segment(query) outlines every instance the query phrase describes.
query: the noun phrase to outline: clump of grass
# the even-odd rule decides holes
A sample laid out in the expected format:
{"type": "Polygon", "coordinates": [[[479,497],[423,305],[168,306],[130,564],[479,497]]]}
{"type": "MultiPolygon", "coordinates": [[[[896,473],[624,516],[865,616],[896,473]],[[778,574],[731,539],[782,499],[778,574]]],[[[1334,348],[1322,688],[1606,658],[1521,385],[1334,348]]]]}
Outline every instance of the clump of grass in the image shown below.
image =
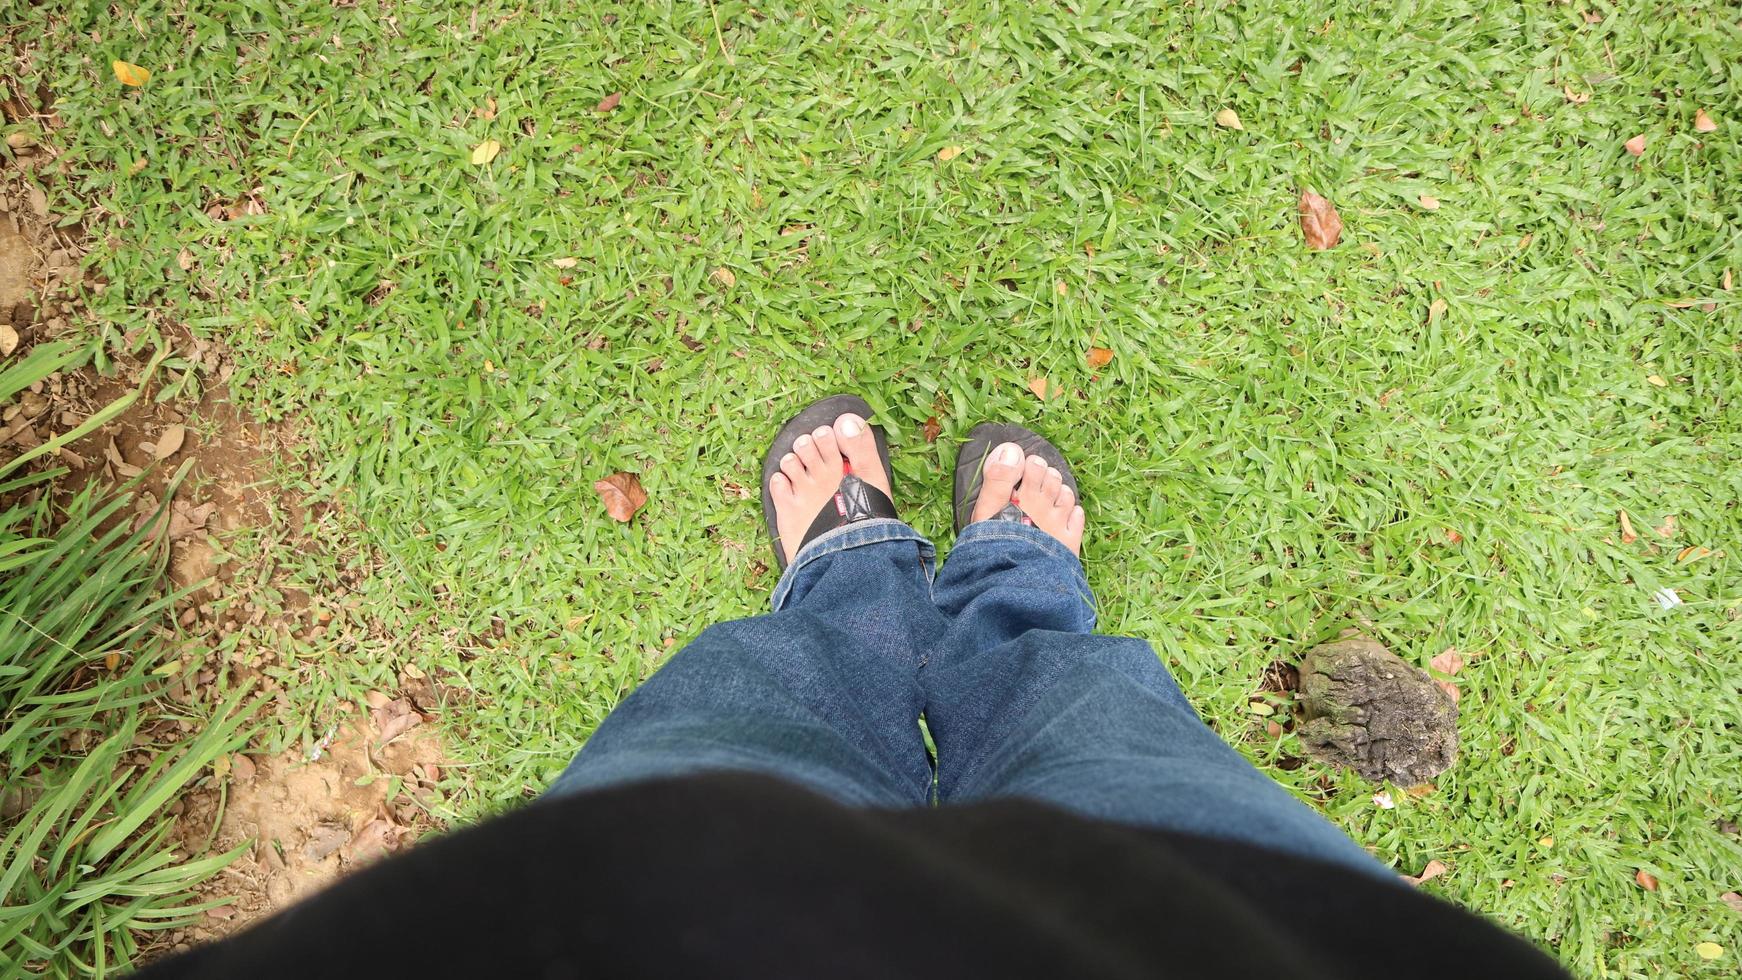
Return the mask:
{"type": "MultiPolygon", "coordinates": [[[[196,735],[178,743],[158,733],[171,718],[155,698],[180,670],[174,660],[165,661],[155,631],[176,599],[161,588],[168,547],[151,522],[134,527],[131,493],[109,494],[89,485],[61,507],[50,490],[62,470],[20,474],[27,462],[114,416],[133,395],[100,411],[76,431],[0,466],[0,498],[18,501],[0,511],[0,788],[0,975],[101,976],[129,967],[140,949],[140,935],[182,924],[208,907],[194,902],[194,888],[234,858],[235,852],[187,860],[172,840],[167,807],[216,757],[239,747],[249,715],[238,691],[197,722],[196,735]]],[[[75,349],[44,344],[0,378],[0,402],[75,359],[75,349]]]]}

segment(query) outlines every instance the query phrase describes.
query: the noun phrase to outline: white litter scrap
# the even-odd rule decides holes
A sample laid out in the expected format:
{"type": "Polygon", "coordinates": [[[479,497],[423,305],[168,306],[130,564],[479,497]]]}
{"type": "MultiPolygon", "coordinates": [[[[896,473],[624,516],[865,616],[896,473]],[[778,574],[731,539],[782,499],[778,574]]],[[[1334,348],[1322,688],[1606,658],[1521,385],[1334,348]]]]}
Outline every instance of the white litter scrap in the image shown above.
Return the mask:
{"type": "Polygon", "coordinates": [[[1388,792],[1382,791],[1372,795],[1372,802],[1381,809],[1388,810],[1394,809],[1396,804],[1391,796],[1388,792]]]}
{"type": "Polygon", "coordinates": [[[1652,594],[1661,609],[1667,610],[1684,604],[1677,592],[1673,588],[1665,587],[1652,594]]]}

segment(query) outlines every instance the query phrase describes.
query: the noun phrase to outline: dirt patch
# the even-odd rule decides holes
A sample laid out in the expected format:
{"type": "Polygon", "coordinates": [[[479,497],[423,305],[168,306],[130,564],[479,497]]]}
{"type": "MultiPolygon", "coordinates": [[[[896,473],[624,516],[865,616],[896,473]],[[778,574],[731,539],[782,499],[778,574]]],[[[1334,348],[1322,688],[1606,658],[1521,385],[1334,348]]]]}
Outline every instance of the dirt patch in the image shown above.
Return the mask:
{"type": "Polygon", "coordinates": [[[445,759],[433,731],[419,727],[427,718],[407,699],[372,693],[366,715],[359,716],[313,753],[289,752],[268,758],[233,755],[224,775],[225,793],[210,787],[183,800],[181,825],[185,839],[200,841],[216,826],[213,845],[219,852],[246,844],[248,849],[203,891],[202,900],[232,900],[208,913],[205,921],[167,937],[173,949],[218,938],[313,893],[348,872],[377,860],[437,826],[425,808],[434,800],[445,759]]]}
{"type": "MultiPolygon", "coordinates": [[[[274,556],[312,550],[301,529],[325,515],[325,505],[309,508],[274,483],[274,467],[301,456],[293,428],[260,424],[229,391],[234,362],[220,338],[199,338],[179,325],[158,320],[164,355],[130,334],[104,374],[90,368],[58,372],[0,405],[0,459],[10,459],[80,427],[99,411],[138,390],[138,398],[98,429],[29,464],[36,469],[65,468],[52,492],[69,496],[91,485],[131,489],[135,509],[114,519],[142,526],[156,515],[169,544],[171,581],[184,592],[175,605],[176,638],[187,650],[228,651],[189,678],[169,684],[165,697],[185,703],[215,697],[211,684],[248,685],[285,704],[285,694],[269,669],[282,662],[278,641],[293,635],[309,642],[323,635],[344,595],[308,596],[284,581],[274,556]],[[237,550],[242,535],[250,535],[255,547],[237,550]]],[[[336,723],[312,752],[233,754],[171,808],[184,855],[248,845],[243,855],[202,890],[202,899],[227,902],[191,928],[151,937],[147,956],[230,932],[291,902],[437,827],[428,811],[446,763],[434,728],[424,726],[449,692],[410,667],[395,691],[372,693],[365,704],[338,703],[336,723]]],[[[82,298],[103,288],[83,271],[85,228],[59,225],[43,189],[56,179],[53,148],[26,137],[0,147],[0,367],[16,362],[38,345],[61,338],[83,345],[82,298]]],[[[55,121],[45,93],[39,107],[0,77],[0,116],[52,135],[55,121]]]]}

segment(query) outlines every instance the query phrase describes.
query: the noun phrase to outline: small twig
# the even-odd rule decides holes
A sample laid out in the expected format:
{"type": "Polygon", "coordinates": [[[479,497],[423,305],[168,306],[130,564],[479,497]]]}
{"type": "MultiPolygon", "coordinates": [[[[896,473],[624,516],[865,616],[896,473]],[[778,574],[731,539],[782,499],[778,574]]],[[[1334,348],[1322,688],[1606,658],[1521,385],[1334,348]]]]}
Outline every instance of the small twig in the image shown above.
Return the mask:
{"type": "Polygon", "coordinates": [[[709,0],[710,12],[713,18],[717,41],[720,51],[727,61],[729,66],[735,66],[735,59],[725,46],[717,11],[714,0],[709,0]]]}
{"type": "Polygon", "coordinates": [[[286,159],[290,159],[294,153],[294,149],[298,139],[315,114],[324,109],[331,100],[330,97],[306,116],[295,132],[287,147],[286,159]]]}

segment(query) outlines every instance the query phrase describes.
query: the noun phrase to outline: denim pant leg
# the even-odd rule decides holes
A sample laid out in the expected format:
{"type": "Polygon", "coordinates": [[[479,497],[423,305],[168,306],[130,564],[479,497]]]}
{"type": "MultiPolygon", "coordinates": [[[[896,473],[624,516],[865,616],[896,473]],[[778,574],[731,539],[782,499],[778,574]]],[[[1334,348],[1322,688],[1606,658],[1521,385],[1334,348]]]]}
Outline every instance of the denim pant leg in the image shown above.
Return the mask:
{"type": "Polygon", "coordinates": [[[1039,799],[1091,817],[1241,841],[1338,863],[1394,881],[1396,877],[1326,820],[1251,765],[1203,724],[1151,647],[1140,639],[1094,635],[1094,602],[1079,559],[1039,529],[1006,522],[981,522],[964,529],[935,582],[935,599],[953,624],[921,675],[927,693],[926,716],[938,753],[938,796],[945,804],[996,797],[1039,799]]]}
{"type": "Polygon", "coordinates": [[[612,711],[549,791],[554,794],[708,770],[750,771],[781,777],[847,803],[892,806],[927,804],[933,775],[918,723],[923,697],[917,678],[921,654],[937,642],[945,623],[930,599],[934,552],[930,542],[898,520],[871,520],[836,529],[807,545],[777,583],[770,614],[709,627],[612,711]]]}

